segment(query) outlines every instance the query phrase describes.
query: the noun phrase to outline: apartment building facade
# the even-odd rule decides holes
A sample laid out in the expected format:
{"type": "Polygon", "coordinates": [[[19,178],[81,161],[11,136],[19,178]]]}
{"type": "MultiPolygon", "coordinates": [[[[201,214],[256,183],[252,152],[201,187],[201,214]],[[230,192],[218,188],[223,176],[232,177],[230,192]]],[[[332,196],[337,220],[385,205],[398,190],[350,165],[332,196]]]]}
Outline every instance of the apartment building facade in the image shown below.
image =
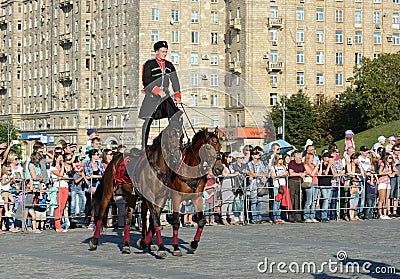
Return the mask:
{"type": "MultiPolygon", "coordinates": [[[[399,19],[400,15],[400,0],[345,0],[341,1],[305,0],[288,1],[272,0],[162,0],[104,0],[10,0],[0,2],[0,31],[2,38],[0,45],[0,92],[1,120],[11,119],[28,144],[31,139],[41,139],[53,144],[68,142],[85,143],[87,128],[97,128],[105,144],[112,146],[119,144],[139,145],[142,121],[136,117],[143,97],[141,93],[141,65],[154,54],[152,47],[157,40],[166,40],[169,44],[169,59],[174,63],[180,78],[184,107],[194,128],[219,126],[224,128],[239,143],[258,143],[265,138],[273,138],[273,130],[270,123],[265,119],[266,111],[284,95],[290,95],[301,90],[314,99],[324,95],[334,97],[344,91],[353,72],[353,67],[361,64],[361,57],[378,57],[380,53],[400,51],[399,19]]],[[[151,136],[155,136],[166,123],[154,121],[151,136]]],[[[185,126],[190,126],[187,120],[185,126]]]]}

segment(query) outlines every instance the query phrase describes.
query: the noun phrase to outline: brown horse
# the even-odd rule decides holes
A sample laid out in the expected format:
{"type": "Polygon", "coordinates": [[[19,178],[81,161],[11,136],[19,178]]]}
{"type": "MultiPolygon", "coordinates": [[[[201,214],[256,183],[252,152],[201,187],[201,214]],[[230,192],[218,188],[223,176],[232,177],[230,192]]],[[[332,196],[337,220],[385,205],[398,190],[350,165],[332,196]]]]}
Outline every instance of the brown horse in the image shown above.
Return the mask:
{"type": "MultiPolygon", "coordinates": [[[[122,253],[130,254],[131,253],[129,244],[130,240],[130,226],[137,200],[141,196],[134,189],[129,177],[124,177],[124,170],[129,161],[134,161],[139,159],[138,155],[141,153],[137,150],[131,154],[133,155],[124,156],[121,152],[114,155],[112,160],[107,167],[99,185],[94,194],[92,199],[95,215],[95,221],[96,227],[93,238],[89,241],[89,250],[96,250],[100,236],[100,231],[103,225],[106,224],[106,213],[110,202],[115,192],[120,189],[126,200],[127,206],[124,222],[124,229],[122,253]],[[121,174],[121,164],[123,164],[122,172],[121,174]]],[[[147,203],[143,202],[141,209],[142,231],[142,236],[146,235],[147,223],[147,203]]],[[[149,229],[155,230],[150,219],[149,229]]]]}
{"type": "MultiPolygon", "coordinates": [[[[172,198],[173,222],[173,256],[179,256],[183,255],[178,245],[178,230],[180,225],[179,216],[179,209],[180,203],[184,200],[192,199],[194,205],[197,217],[198,227],[194,239],[189,246],[192,251],[196,251],[205,223],[205,218],[202,209],[202,195],[206,182],[206,174],[209,168],[213,167],[217,156],[221,148],[217,133],[210,133],[206,128],[196,133],[191,142],[181,149],[183,154],[176,155],[176,145],[170,146],[170,142],[177,142],[172,139],[174,133],[169,133],[164,140],[162,134],[154,140],[150,161],[151,163],[143,168],[139,175],[135,180],[140,181],[137,185],[140,193],[145,197],[151,216],[153,220],[156,237],[156,243],[158,247],[157,255],[162,258],[166,257],[166,253],[161,234],[162,227],[160,223],[160,215],[165,203],[169,196],[172,198]],[[176,160],[179,156],[180,162],[176,160]],[[157,179],[153,178],[156,175],[157,179]]],[[[142,241],[141,246],[150,245],[153,235],[153,231],[148,231],[146,236],[142,241]]]]}
{"type": "Polygon", "coordinates": [[[206,220],[202,214],[201,197],[205,184],[205,174],[208,169],[213,166],[216,157],[221,147],[217,134],[202,130],[195,134],[191,143],[181,148],[179,140],[179,133],[174,129],[167,127],[153,142],[146,154],[138,150],[125,157],[121,154],[115,156],[107,168],[100,184],[93,197],[96,215],[96,228],[93,239],[89,242],[90,250],[96,250],[101,228],[105,221],[105,214],[108,205],[115,191],[120,188],[126,197],[127,205],[124,230],[123,253],[130,253],[130,223],[137,198],[141,196],[143,200],[141,213],[142,223],[142,239],[136,244],[143,249],[148,246],[153,250],[152,238],[155,234],[158,247],[157,256],[164,258],[166,254],[161,235],[160,214],[168,197],[172,195],[174,214],[174,239],[173,243],[174,249],[173,254],[177,256],[183,255],[178,247],[179,209],[180,202],[185,199],[192,199],[195,205],[199,224],[195,238],[191,245],[192,251],[196,250],[206,220]],[[124,163],[129,174],[129,178],[121,181],[116,180],[117,167],[124,163]],[[150,222],[148,231],[146,221],[147,210],[151,211],[150,222]],[[184,153],[179,153],[182,148],[184,153]]]}

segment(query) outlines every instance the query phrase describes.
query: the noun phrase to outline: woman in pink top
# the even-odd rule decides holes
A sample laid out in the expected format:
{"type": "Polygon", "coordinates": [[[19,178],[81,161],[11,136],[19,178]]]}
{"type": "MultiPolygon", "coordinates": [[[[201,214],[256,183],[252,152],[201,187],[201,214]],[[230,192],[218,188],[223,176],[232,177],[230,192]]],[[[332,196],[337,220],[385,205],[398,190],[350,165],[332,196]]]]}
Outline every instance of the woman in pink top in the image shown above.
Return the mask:
{"type": "Polygon", "coordinates": [[[62,154],[58,154],[56,153],[54,157],[52,166],[50,169],[54,185],[58,191],[57,196],[57,200],[58,208],[56,208],[54,214],[55,230],[58,232],[66,232],[69,230],[61,228],[61,217],[64,213],[64,212],[68,198],[69,190],[67,181],[63,179],[68,178],[68,177],[65,171],[65,165],[62,154]]]}
{"type": "Polygon", "coordinates": [[[393,155],[389,154],[385,154],[382,162],[380,163],[378,173],[379,178],[378,191],[379,200],[378,201],[378,212],[380,216],[380,219],[387,220],[392,218],[387,216],[388,208],[389,204],[388,203],[391,187],[390,182],[390,178],[396,176],[397,170],[394,166],[393,161],[393,155]]]}
{"type": "Polygon", "coordinates": [[[318,167],[313,164],[314,160],[314,154],[306,154],[304,166],[306,171],[306,175],[311,177],[312,181],[311,188],[305,189],[306,199],[304,209],[304,218],[306,223],[315,223],[319,222],[315,218],[316,206],[318,191],[318,167]]]}

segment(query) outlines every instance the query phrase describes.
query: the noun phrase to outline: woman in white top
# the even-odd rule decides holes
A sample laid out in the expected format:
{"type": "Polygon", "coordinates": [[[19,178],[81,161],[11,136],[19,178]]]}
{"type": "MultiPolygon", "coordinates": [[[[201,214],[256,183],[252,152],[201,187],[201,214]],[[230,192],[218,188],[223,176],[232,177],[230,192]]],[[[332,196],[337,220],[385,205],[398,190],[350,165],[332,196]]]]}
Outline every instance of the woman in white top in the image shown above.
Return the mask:
{"type": "Polygon", "coordinates": [[[273,180],[273,191],[274,195],[273,208],[273,222],[276,224],[281,224],[286,222],[281,219],[281,211],[280,207],[281,205],[281,201],[276,201],[276,197],[278,193],[280,187],[286,187],[287,185],[286,179],[288,175],[288,171],[286,167],[283,163],[283,155],[279,154],[275,154],[274,157],[274,163],[271,169],[271,177],[273,180]]]}
{"type": "Polygon", "coordinates": [[[229,216],[231,225],[236,225],[235,218],[232,208],[234,197],[233,188],[235,180],[234,177],[238,176],[239,172],[234,170],[232,166],[232,158],[231,153],[226,152],[222,154],[222,161],[224,165],[224,168],[222,173],[223,179],[221,187],[222,197],[222,206],[221,208],[222,222],[225,226],[230,224],[226,221],[229,216]]]}
{"type": "Polygon", "coordinates": [[[67,232],[68,230],[61,228],[61,217],[64,213],[64,212],[68,198],[69,190],[67,181],[62,179],[69,178],[65,172],[65,167],[63,157],[63,155],[59,153],[56,153],[53,160],[53,163],[50,169],[51,175],[52,180],[54,185],[58,190],[57,196],[57,200],[58,208],[56,208],[54,214],[55,230],[58,232],[67,232]]]}

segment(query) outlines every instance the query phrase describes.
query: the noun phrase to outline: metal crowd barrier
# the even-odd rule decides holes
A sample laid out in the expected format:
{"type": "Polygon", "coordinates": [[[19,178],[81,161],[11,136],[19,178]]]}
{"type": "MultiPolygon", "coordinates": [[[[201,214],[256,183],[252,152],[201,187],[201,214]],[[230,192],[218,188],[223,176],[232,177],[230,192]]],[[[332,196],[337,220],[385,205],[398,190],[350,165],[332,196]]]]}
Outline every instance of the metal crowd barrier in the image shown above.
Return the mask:
{"type": "MultiPolygon", "coordinates": [[[[214,190],[216,191],[212,199],[212,204],[204,213],[209,224],[212,215],[217,215],[238,219],[245,224],[251,221],[251,215],[255,213],[251,208],[251,203],[255,197],[251,195],[250,189],[246,182],[249,181],[249,177],[242,177],[244,186],[240,200],[243,204],[242,210],[233,210],[232,206],[238,197],[231,189],[222,189],[222,184],[223,176],[218,176],[219,186],[214,190]],[[222,199],[225,196],[229,196],[227,200],[222,199]],[[222,210],[226,208],[226,212],[222,210]]],[[[349,194],[349,177],[345,177],[345,183],[338,181],[342,178],[336,177],[336,185],[327,186],[330,190],[328,201],[327,215],[330,220],[334,220],[345,219],[351,209],[348,201],[352,198],[349,194]]],[[[377,218],[379,196],[377,188],[371,205],[367,205],[366,182],[366,175],[362,177],[359,187],[363,191],[359,198],[357,209],[358,213],[365,213],[367,209],[372,213],[372,217],[377,218]]],[[[34,204],[27,204],[24,198],[19,197],[26,197],[26,180],[20,180],[20,189],[15,191],[14,195],[16,204],[21,207],[21,215],[14,218],[20,217],[22,224],[22,229],[25,230],[27,225],[24,215],[25,209],[34,206],[34,204]]],[[[268,189],[268,194],[262,197],[257,197],[257,201],[262,204],[262,213],[263,217],[268,216],[268,219],[272,220],[273,208],[273,204],[275,200],[274,187],[267,183],[264,188],[268,189]]],[[[304,191],[299,183],[299,209],[280,209],[282,217],[297,212],[304,216],[304,191]]],[[[118,202],[114,201],[114,205],[119,204],[119,209],[116,214],[108,214],[108,219],[121,218],[122,222],[125,215],[125,201],[122,197],[118,202]]],[[[317,191],[315,213],[320,216],[322,210],[321,205],[324,199],[321,194],[325,186],[315,185],[317,191]]],[[[397,178],[396,205],[390,205],[389,198],[387,198],[386,205],[380,209],[389,209],[395,206],[399,208],[400,180],[397,178]]],[[[50,178],[49,181],[41,181],[45,185],[49,185],[45,191],[48,195],[55,191],[50,178]]],[[[65,213],[58,211],[58,216],[62,216],[67,223],[74,216],[65,213]]],[[[172,214],[171,208],[167,205],[172,201],[168,200],[167,204],[163,212],[167,214],[172,214]]],[[[140,202],[134,215],[139,219],[138,223],[140,226],[140,202]]],[[[46,212],[52,207],[56,210],[60,210],[57,204],[49,203],[46,212]]],[[[288,188],[290,176],[281,176],[280,178],[285,178],[286,183],[285,187],[288,188]]],[[[53,220],[54,222],[54,214],[47,214],[47,222],[53,220]]],[[[205,202],[205,198],[203,198],[203,210],[206,209],[205,202]]],[[[69,181],[69,185],[72,179],[62,179],[69,181]]],[[[92,218],[87,213],[86,218],[92,218]]],[[[40,191],[37,187],[34,192],[40,191]]],[[[56,188],[56,196],[59,192],[56,188]]],[[[68,206],[64,210],[68,212],[68,206]]],[[[325,176],[332,178],[334,176],[325,176]]],[[[370,199],[367,203],[371,203],[370,199]]],[[[322,175],[317,176],[322,178],[322,175]]],[[[90,184],[93,184],[91,179],[90,184]]],[[[90,199],[92,195],[90,192],[90,199]]],[[[120,223],[117,225],[124,225],[120,223]]]]}

